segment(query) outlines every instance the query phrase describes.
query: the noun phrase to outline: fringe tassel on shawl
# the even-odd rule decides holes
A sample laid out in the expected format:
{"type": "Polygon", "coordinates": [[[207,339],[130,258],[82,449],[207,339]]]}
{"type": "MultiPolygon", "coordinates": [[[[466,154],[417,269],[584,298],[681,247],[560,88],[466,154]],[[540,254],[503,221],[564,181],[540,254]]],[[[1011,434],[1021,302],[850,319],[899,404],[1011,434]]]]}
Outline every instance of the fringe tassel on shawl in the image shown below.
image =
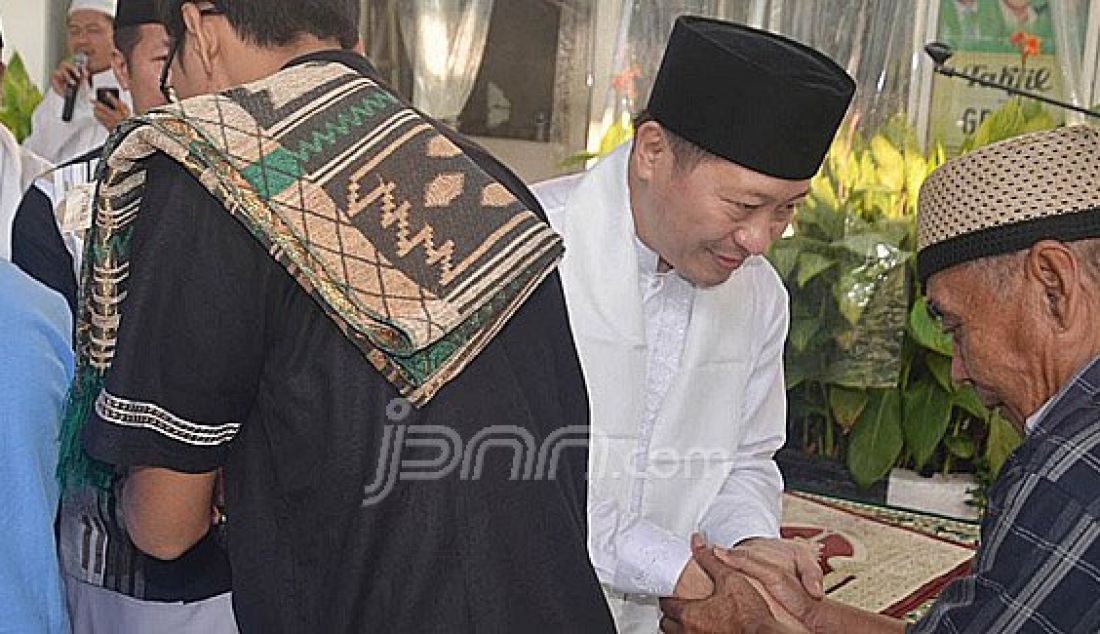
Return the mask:
{"type": "Polygon", "coordinates": [[[109,491],[115,475],[114,471],[109,465],[93,459],[86,453],[82,445],[81,438],[85,423],[92,412],[97,398],[102,386],[102,378],[86,368],[82,368],[77,374],[67,396],[60,440],[60,453],[57,474],[63,492],[79,486],[90,486],[109,491]]]}

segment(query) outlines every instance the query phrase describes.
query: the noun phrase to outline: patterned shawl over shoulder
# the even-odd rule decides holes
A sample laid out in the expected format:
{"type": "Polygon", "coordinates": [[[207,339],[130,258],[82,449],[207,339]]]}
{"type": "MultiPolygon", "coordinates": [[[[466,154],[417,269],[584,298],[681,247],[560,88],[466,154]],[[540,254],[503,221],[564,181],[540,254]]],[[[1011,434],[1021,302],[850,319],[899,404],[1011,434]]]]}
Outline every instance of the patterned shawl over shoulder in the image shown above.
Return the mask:
{"type": "MultiPolygon", "coordinates": [[[[96,220],[88,238],[92,251],[83,271],[84,290],[77,334],[78,370],[66,417],[61,470],[63,481],[87,461],[79,446],[79,432],[111,364],[129,269],[129,238],[142,200],[146,159],[157,152],[168,155],[190,171],[305,289],[368,359],[412,404],[421,406],[468,365],[555,267],[563,252],[560,237],[428,121],[380,85],[339,63],[315,62],[292,67],[266,79],[222,94],[189,99],[125,123],[112,137],[105,152],[96,201],[96,220]]],[[[106,484],[105,477],[76,477],[80,481],[106,484]]]]}

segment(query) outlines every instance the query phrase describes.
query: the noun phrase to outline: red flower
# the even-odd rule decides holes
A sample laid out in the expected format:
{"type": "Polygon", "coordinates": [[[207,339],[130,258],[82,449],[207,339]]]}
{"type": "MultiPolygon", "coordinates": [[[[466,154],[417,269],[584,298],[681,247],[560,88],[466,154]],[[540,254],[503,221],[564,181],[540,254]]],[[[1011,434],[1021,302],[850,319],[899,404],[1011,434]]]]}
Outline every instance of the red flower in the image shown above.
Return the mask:
{"type": "Polygon", "coordinates": [[[1036,36],[1028,36],[1025,40],[1022,51],[1023,56],[1038,56],[1040,49],[1040,39],[1036,36]]]}
{"type": "Polygon", "coordinates": [[[633,99],[635,98],[636,88],[635,82],[641,74],[640,69],[637,65],[632,65],[612,77],[611,83],[615,93],[622,96],[627,96],[633,99]]]}
{"type": "Polygon", "coordinates": [[[1038,36],[1022,31],[1017,31],[1009,38],[1011,44],[1019,50],[1024,59],[1038,55],[1040,51],[1041,40],[1038,36]]]}

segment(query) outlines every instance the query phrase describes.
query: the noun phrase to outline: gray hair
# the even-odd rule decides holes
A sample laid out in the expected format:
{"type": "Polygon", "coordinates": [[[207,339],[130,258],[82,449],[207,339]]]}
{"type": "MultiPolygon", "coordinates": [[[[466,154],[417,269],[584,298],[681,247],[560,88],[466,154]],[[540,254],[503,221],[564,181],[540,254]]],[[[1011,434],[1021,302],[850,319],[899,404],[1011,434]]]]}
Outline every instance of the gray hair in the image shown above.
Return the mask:
{"type": "MultiPolygon", "coordinates": [[[[1004,298],[1020,279],[1021,265],[1029,250],[1021,250],[1011,253],[982,258],[960,265],[960,267],[982,275],[985,281],[998,297],[1004,298]]],[[[1063,243],[1081,265],[1083,273],[1100,290],[1100,237],[1063,243]]]]}

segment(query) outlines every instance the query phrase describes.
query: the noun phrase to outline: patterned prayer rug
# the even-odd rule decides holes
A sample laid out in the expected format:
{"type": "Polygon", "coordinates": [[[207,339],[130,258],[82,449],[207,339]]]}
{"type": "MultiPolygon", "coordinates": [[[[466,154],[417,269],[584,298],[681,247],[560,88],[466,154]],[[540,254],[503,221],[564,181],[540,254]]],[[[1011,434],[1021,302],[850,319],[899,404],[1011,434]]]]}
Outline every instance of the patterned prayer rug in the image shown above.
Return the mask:
{"type": "Polygon", "coordinates": [[[784,493],[782,537],[809,541],[819,548],[821,564],[825,573],[825,586],[828,597],[846,604],[895,617],[916,620],[949,581],[968,572],[978,538],[978,525],[924,514],[802,493],[784,493]]]}

